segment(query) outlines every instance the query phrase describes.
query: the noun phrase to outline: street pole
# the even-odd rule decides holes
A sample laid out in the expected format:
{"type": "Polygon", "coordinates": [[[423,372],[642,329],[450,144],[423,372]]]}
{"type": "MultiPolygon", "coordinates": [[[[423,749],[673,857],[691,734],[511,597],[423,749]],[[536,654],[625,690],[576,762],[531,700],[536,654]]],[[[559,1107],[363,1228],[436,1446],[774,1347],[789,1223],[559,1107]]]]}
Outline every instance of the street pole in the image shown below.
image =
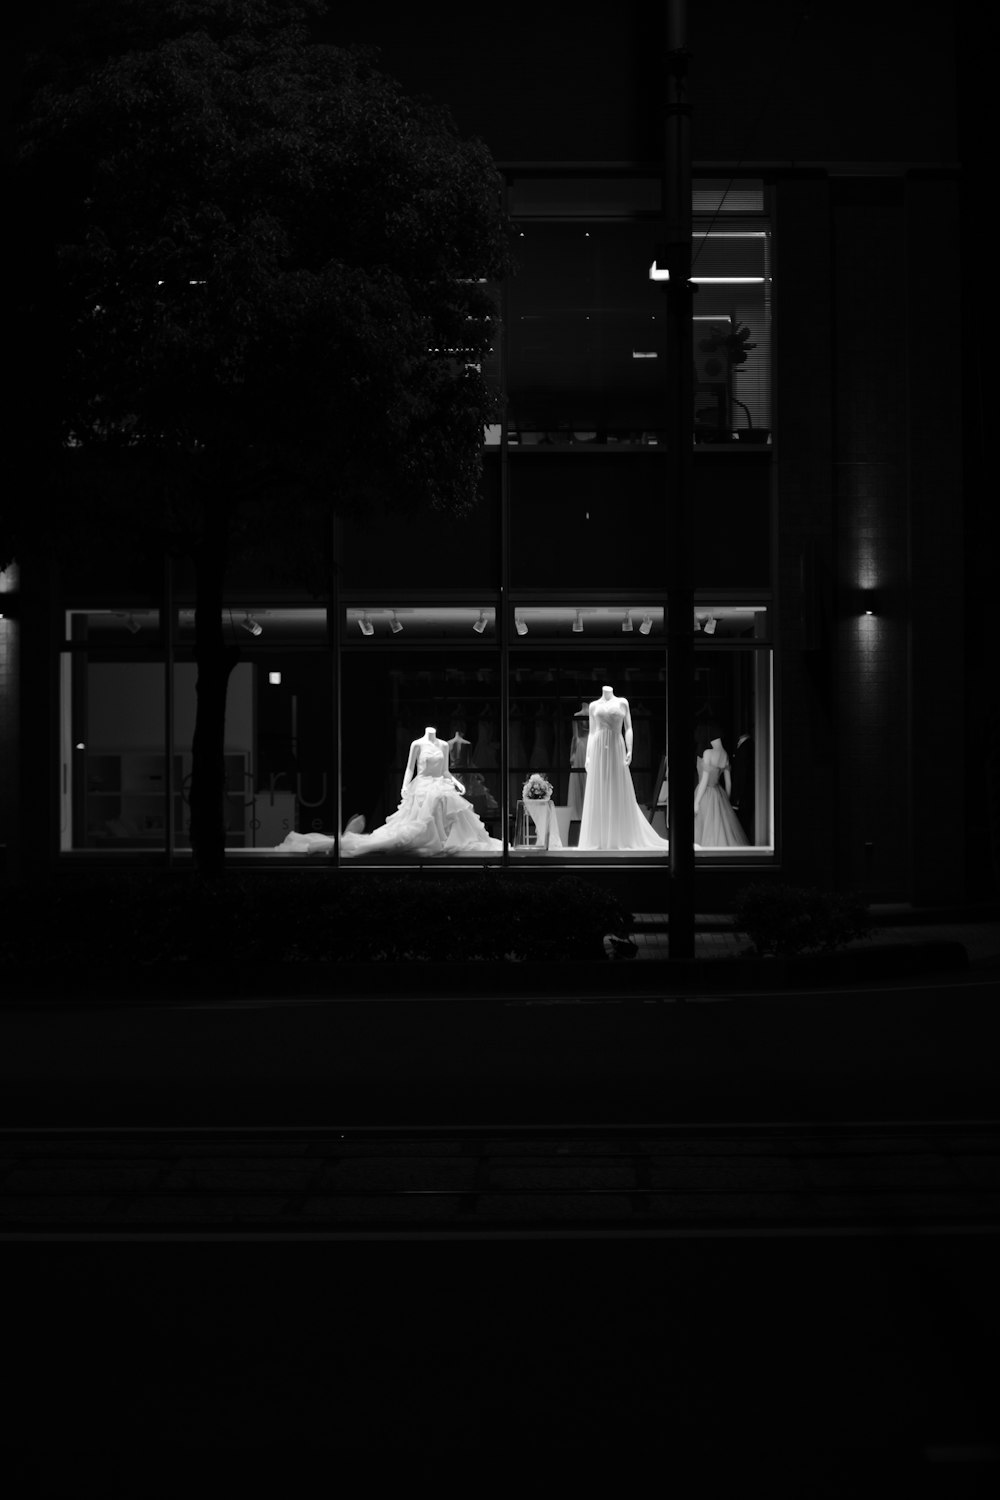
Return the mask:
{"type": "Polygon", "coordinates": [[[694,685],[692,547],[691,542],[693,411],[693,341],[691,269],[691,109],[687,101],[686,0],[667,0],[667,67],[663,173],[664,243],[658,247],[657,265],[665,267],[667,384],[667,656],[669,845],[668,958],[690,960],[694,955],[694,872],[693,753],[694,685]]]}

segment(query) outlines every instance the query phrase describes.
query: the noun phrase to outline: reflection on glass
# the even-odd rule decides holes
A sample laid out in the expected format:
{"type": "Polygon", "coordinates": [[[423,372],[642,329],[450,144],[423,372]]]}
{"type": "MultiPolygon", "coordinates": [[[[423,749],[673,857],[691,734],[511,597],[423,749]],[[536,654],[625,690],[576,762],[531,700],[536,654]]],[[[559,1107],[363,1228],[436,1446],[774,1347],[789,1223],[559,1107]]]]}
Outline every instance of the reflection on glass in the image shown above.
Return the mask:
{"type": "Polygon", "coordinates": [[[168,783],[164,739],[164,663],[147,660],[90,660],[86,652],[66,652],[61,659],[60,747],[63,772],[61,787],[61,845],[62,849],[155,850],[165,848],[168,815],[179,816],[177,806],[168,806],[168,783]]]}

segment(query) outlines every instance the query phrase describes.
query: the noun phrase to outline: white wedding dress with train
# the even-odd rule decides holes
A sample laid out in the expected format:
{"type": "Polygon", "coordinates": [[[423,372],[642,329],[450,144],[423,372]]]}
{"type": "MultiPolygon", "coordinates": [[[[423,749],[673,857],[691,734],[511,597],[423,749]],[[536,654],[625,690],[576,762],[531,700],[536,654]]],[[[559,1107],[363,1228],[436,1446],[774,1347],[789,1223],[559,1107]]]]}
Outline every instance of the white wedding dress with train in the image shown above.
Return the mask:
{"type": "MultiPolygon", "coordinates": [[[[388,852],[415,853],[425,856],[455,853],[500,852],[503,842],[490,836],[468,801],[460,795],[450,777],[446,779],[446,753],[440,742],[420,744],[414,777],[404,786],[398,810],[387,818],[385,824],[369,833],[344,832],[340,839],[341,856],[347,857],[388,852]]],[[[332,836],[317,833],[301,834],[292,832],[276,849],[288,853],[329,853],[336,842],[332,836]]]]}
{"type": "Polygon", "coordinates": [[[627,711],[621,699],[597,700],[592,710],[594,729],[588,743],[590,765],[587,769],[578,848],[591,850],[668,851],[670,842],[656,833],[639,808],[629,768],[625,762],[626,747],[623,731],[627,711]]]}

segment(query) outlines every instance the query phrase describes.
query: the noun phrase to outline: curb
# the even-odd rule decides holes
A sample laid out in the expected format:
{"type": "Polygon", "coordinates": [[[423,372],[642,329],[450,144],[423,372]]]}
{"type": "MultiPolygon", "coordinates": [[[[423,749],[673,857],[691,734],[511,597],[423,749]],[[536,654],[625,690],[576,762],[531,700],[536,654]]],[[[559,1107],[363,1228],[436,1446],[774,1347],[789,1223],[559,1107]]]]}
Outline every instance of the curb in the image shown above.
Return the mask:
{"type": "Polygon", "coordinates": [[[570,963],[433,962],[190,966],[186,964],[160,965],[148,972],[123,965],[80,973],[66,966],[14,965],[4,975],[5,1008],[38,1002],[71,1003],[81,1001],[112,1006],[197,998],[214,1000],[259,997],[350,996],[410,999],[455,997],[458,1004],[471,998],[546,993],[556,997],[601,997],[627,999],[662,993],[791,990],[966,971],[971,967],[966,947],[956,940],[897,943],[833,954],[776,958],[741,957],[687,961],[664,959],[570,963]]]}

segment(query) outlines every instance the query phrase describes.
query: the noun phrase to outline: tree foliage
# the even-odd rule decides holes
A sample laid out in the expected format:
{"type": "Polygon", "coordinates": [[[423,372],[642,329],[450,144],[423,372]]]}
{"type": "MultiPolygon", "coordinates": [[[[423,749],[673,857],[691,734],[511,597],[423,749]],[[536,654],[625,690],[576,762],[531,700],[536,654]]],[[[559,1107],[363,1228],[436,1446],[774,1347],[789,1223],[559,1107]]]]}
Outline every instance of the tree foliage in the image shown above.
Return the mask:
{"type": "Polygon", "coordinates": [[[362,508],[375,498],[397,508],[431,507],[459,515],[478,500],[484,427],[496,405],[480,369],[490,344],[494,308],[487,286],[507,273],[510,252],[496,169],[483,142],[462,140],[444,108],[409,96],[378,70],[375,52],[317,42],[309,26],[325,12],[318,0],[80,0],[65,7],[58,27],[28,29],[14,151],[15,218],[23,228],[18,278],[20,404],[14,426],[14,494],[0,533],[0,565],[40,550],[79,561],[96,545],[129,556],[185,554],[195,561],[198,704],[193,750],[191,837],[201,869],[215,872],[223,861],[222,791],[226,685],[239,651],[224,641],[221,620],[227,568],[236,556],[263,558],[274,582],[296,575],[319,594],[327,583],[330,512],[362,508]]]}
{"type": "Polygon", "coordinates": [[[409,97],[377,70],[374,53],[315,43],[307,25],[319,5],[215,0],[106,0],[70,9],[66,27],[26,59],[15,185],[27,234],[21,305],[33,399],[21,429],[28,469],[63,507],[101,506],[152,529],[178,549],[194,552],[203,537],[206,508],[222,502],[230,511],[230,550],[261,534],[268,507],[279,505],[284,522],[330,506],[360,507],[376,493],[396,505],[463,511],[476,502],[483,431],[494,401],[476,366],[490,347],[493,306],[485,284],[506,273],[508,252],[495,168],[482,142],[461,140],[444,109],[409,97]]]}

